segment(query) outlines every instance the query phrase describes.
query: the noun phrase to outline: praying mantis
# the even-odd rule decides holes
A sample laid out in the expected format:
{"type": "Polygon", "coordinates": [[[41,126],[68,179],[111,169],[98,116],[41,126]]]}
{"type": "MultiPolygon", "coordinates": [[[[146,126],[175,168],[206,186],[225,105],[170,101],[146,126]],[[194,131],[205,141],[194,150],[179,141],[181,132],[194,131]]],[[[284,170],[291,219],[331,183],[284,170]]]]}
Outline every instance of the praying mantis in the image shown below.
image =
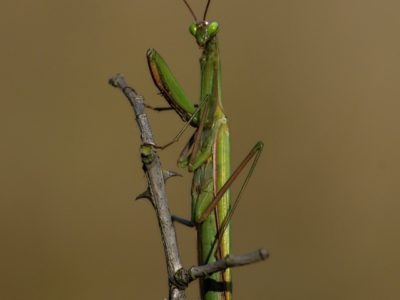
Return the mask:
{"type": "MultiPolygon", "coordinates": [[[[195,20],[189,27],[189,31],[196,41],[202,52],[200,60],[201,78],[201,88],[199,105],[195,105],[187,96],[164,60],[156,50],[150,48],[147,52],[147,59],[152,78],[156,86],[171,107],[182,119],[187,124],[195,128],[195,132],[181,152],[178,161],[178,165],[193,173],[191,192],[192,204],[191,220],[187,221],[178,217],[174,217],[175,221],[197,228],[198,258],[200,264],[211,263],[230,254],[231,248],[231,230],[230,221],[245,188],[254,170],[263,148],[263,143],[259,140],[235,170],[231,173],[230,160],[230,142],[228,122],[223,109],[221,87],[221,67],[218,40],[219,24],[214,21],[209,23],[206,19],[211,0],[207,1],[202,20],[198,19],[186,0],[182,0],[195,20]],[[231,203],[230,187],[237,177],[250,162],[252,163],[235,200],[231,203]]],[[[232,300],[232,287],[231,270],[227,268],[224,272],[216,273],[200,281],[201,297],[206,300],[232,300]]],[[[181,135],[181,131],[173,142],[177,141],[181,135]]],[[[162,108],[148,107],[157,110],[165,110],[162,108]]],[[[172,142],[162,147],[169,146],[172,142]]]]}

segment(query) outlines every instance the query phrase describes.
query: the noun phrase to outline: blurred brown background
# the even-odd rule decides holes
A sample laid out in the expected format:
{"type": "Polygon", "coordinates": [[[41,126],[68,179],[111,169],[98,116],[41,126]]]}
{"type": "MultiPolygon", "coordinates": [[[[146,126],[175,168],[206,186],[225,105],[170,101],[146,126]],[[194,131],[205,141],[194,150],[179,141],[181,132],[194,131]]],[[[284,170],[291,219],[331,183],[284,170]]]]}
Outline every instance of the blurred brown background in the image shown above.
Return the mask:
{"type": "MultiPolygon", "coordinates": [[[[265,151],[234,219],[234,253],[242,253],[264,246],[272,253],[269,261],[234,271],[236,299],[364,299],[400,299],[400,202],[400,120],[399,1],[332,1],[221,1],[213,0],[208,19],[220,21],[220,39],[223,69],[224,103],[231,127],[233,165],[237,165],[257,139],[266,142],[265,151]]],[[[154,47],[164,56],[191,97],[197,100],[199,89],[199,51],[187,29],[192,18],[181,1],[139,1],[135,0],[95,1],[6,0],[2,2],[0,16],[1,45],[0,188],[0,298],[10,300],[163,299],[167,294],[165,264],[155,216],[149,203],[132,199],[146,187],[138,154],[139,136],[130,106],[121,93],[106,83],[118,71],[153,105],[163,105],[165,100],[157,96],[147,69],[145,54],[147,48],[154,47]]],[[[185,178],[171,180],[168,186],[171,208],[176,214],[189,217],[190,175],[184,172],[185,178]]],[[[173,137],[182,124],[173,112],[161,114],[149,112],[156,139],[161,145],[173,137]]],[[[179,225],[178,232],[185,267],[195,264],[195,233],[179,225]]],[[[175,162],[184,141],[161,153],[164,167],[177,170],[175,162]]],[[[206,1],[192,1],[199,16],[206,1]]],[[[188,291],[189,299],[198,299],[197,286],[188,291]]]]}

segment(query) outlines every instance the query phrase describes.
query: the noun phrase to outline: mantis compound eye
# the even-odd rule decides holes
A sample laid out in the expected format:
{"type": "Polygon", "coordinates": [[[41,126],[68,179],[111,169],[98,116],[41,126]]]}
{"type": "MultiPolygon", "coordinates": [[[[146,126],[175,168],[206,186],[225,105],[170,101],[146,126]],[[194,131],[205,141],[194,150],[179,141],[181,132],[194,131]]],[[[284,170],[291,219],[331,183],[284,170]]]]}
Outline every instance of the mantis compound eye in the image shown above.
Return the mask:
{"type": "Polygon", "coordinates": [[[192,23],[189,27],[189,32],[194,36],[196,36],[197,29],[197,25],[196,23],[192,23]]]}
{"type": "Polygon", "coordinates": [[[208,32],[210,36],[215,36],[219,29],[219,25],[218,23],[214,21],[215,22],[211,22],[208,26],[208,32]]]}

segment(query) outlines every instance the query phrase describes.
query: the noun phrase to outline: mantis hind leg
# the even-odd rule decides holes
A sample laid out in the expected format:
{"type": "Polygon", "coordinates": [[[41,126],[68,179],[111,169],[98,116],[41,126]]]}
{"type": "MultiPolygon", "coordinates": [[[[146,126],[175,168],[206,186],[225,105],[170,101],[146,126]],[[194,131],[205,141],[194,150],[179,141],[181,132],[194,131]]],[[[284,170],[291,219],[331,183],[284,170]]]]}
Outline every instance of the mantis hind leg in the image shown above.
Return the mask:
{"type": "Polygon", "coordinates": [[[248,164],[252,161],[250,168],[240,189],[238,194],[232,204],[224,219],[225,220],[221,220],[221,224],[218,229],[217,235],[216,235],[213,247],[214,250],[209,254],[209,257],[218,249],[223,236],[237,207],[243,193],[253,173],[264,146],[263,142],[259,141],[255,145],[246,156],[225,183],[218,191],[208,206],[203,212],[201,216],[196,221],[200,223],[207,219],[207,218],[214,210],[223,196],[228,190],[232,185],[233,183],[248,164]]]}

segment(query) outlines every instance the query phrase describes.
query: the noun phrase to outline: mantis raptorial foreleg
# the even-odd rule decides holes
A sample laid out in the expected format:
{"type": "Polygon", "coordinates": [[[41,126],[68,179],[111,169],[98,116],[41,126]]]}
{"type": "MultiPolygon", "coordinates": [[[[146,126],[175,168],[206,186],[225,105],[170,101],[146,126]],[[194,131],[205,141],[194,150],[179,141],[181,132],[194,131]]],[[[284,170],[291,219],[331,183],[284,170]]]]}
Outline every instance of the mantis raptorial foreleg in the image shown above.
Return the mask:
{"type": "MultiPolygon", "coordinates": [[[[194,106],[196,107],[196,108],[195,112],[192,115],[177,134],[171,141],[166,144],[161,146],[159,145],[154,145],[155,148],[160,149],[165,149],[171,145],[179,141],[179,140],[183,134],[187,129],[190,125],[191,123],[200,111],[204,105],[205,106],[206,106],[208,97],[205,100],[201,102],[201,105],[194,106]]],[[[171,107],[171,109],[175,109],[173,108],[171,107]]]]}
{"type": "Polygon", "coordinates": [[[199,111],[200,111],[201,107],[200,105],[189,119],[184,125],[174,138],[169,142],[166,144],[161,146],[159,145],[154,145],[155,148],[160,149],[165,149],[171,145],[179,141],[180,138],[186,130],[190,125],[190,124],[196,116],[199,111]]]}

